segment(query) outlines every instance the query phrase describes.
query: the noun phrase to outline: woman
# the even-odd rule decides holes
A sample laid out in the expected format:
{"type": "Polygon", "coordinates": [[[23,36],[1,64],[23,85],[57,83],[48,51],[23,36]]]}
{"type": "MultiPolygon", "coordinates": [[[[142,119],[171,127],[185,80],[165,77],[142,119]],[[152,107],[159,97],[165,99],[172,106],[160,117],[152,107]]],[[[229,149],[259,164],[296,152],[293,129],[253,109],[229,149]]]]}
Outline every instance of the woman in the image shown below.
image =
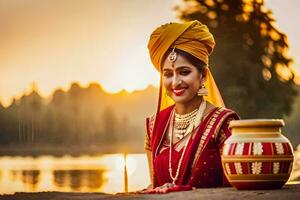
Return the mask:
{"type": "Polygon", "coordinates": [[[214,38],[206,26],[197,21],[192,21],[185,23],[172,23],[166,24],[156,29],[151,35],[148,46],[152,63],[161,75],[159,100],[156,115],[146,119],[147,132],[145,146],[148,158],[151,177],[152,186],[143,192],[150,193],[163,193],[173,191],[189,190],[193,188],[208,187],[215,187],[229,185],[223,173],[220,156],[225,139],[230,136],[231,133],[228,127],[229,122],[234,119],[238,119],[237,114],[233,111],[225,108],[221,97],[208,67],[208,57],[212,51],[215,45],[214,38]]]}

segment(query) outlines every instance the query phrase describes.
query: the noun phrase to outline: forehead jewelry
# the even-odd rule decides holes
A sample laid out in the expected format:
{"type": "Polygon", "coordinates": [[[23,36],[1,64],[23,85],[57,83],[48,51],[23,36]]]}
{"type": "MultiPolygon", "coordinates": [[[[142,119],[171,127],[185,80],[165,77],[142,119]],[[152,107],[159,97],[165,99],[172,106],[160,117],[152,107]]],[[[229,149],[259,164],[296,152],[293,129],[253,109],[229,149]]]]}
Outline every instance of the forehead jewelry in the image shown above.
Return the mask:
{"type": "Polygon", "coordinates": [[[169,55],[168,58],[168,59],[171,63],[172,61],[172,67],[174,67],[174,62],[176,61],[177,57],[177,53],[175,51],[175,46],[169,55]]]}

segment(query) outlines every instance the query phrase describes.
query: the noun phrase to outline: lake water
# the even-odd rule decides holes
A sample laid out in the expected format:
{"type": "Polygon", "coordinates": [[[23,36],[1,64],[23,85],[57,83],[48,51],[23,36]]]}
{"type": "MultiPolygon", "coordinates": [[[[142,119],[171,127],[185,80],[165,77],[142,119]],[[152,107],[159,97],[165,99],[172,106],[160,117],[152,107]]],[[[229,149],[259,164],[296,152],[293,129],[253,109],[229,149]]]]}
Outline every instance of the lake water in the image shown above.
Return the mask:
{"type": "MultiPolygon", "coordinates": [[[[22,191],[27,192],[50,191],[61,191],[68,192],[72,191],[79,192],[100,192],[111,193],[124,192],[124,167],[125,159],[123,154],[107,154],[100,156],[84,156],[76,157],[66,156],[62,157],[40,156],[35,158],[31,157],[0,157],[0,194],[7,194],[22,191]]],[[[128,191],[135,191],[147,187],[150,182],[147,159],[145,154],[129,154],[126,158],[126,165],[128,181],[128,191]]]]}
{"type": "MultiPolygon", "coordinates": [[[[0,157],[0,194],[7,194],[17,192],[60,191],[65,192],[100,192],[111,193],[124,192],[125,188],[124,173],[125,156],[121,154],[107,154],[100,156],[84,156],[76,157],[66,156],[62,157],[40,156],[35,158],[31,157],[7,157],[9,156],[0,157]]],[[[128,191],[134,191],[144,188],[150,183],[147,159],[145,154],[129,154],[126,158],[126,165],[128,181],[127,183],[128,191]]],[[[300,148],[295,153],[295,159],[293,172],[290,180],[300,180],[300,148]]]]}

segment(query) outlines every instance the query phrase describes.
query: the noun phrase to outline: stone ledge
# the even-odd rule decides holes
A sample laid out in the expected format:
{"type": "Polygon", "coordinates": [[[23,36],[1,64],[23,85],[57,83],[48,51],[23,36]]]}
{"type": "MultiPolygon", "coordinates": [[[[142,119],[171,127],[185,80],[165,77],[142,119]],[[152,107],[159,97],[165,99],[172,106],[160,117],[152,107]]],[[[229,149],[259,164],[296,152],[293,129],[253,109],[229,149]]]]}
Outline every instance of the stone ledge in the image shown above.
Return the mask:
{"type": "Polygon", "coordinates": [[[45,200],[49,199],[54,200],[95,200],[102,199],[115,200],[119,199],[123,200],[140,199],[157,199],[161,200],[163,199],[182,200],[180,199],[189,200],[213,200],[220,199],[225,200],[234,199],[257,200],[261,199],[266,200],[283,199],[294,200],[300,200],[300,184],[293,184],[289,185],[285,185],[282,189],[272,190],[237,190],[234,188],[221,188],[199,189],[191,191],[181,192],[176,192],[167,194],[157,195],[145,195],[125,194],[121,194],[113,195],[101,193],[79,193],[57,192],[49,192],[27,193],[16,193],[12,195],[1,195],[0,200],[45,200]]]}

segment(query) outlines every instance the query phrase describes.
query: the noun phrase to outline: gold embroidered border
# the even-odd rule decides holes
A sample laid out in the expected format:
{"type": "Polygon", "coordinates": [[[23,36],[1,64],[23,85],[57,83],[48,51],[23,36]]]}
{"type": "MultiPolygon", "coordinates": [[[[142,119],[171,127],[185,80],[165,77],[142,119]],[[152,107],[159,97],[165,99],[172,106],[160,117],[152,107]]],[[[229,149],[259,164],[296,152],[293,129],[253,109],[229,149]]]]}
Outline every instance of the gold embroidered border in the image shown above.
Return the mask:
{"type": "MultiPolygon", "coordinates": [[[[224,120],[231,114],[233,113],[232,110],[231,112],[225,113],[225,114],[217,125],[216,130],[215,128],[214,136],[215,134],[217,139],[218,135],[218,134],[222,125],[223,125],[224,120]]],[[[222,155],[221,152],[222,154],[222,150],[219,146],[221,144],[218,144],[218,148],[219,148],[218,151],[219,149],[219,154],[222,155]]],[[[224,134],[225,136],[225,133],[224,134]]]]}
{"type": "Polygon", "coordinates": [[[195,157],[193,161],[192,168],[193,169],[198,161],[199,158],[201,154],[203,149],[204,143],[206,140],[208,135],[211,130],[211,129],[219,114],[226,108],[222,108],[222,107],[218,109],[213,115],[209,121],[208,125],[207,125],[203,134],[201,137],[199,145],[195,155],[195,157]]]}
{"type": "Polygon", "coordinates": [[[173,115],[175,111],[175,107],[174,107],[169,116],[168,120],[166,124],[162,135],[155,151],[155,157],[158,153],[158,151],[161,144],[165,136],[167,128],[168,128],[170,122],[173,115]]]}
{"type": "Polygon", "coordinates": [[[148,124],[146,124],[146,130],[144,142],[144,149],[150,151],[151,151],[151,143],[150,141],[153,136],[151,135],[153,135],[153,131],[155,119],[156,115],[154,114],[152,115],[146,119],[148,124]]]}
{"type": "Polygon", "coordinates": [[[145,134],[144,145],[144,149],[150,151],[151,151],[150,141],[147,131],[145,134]]]}
{"type": "Polygon", "coordinates": [[[151,134],[153,133],[154,125],[156,116],[154,113],[149,119],[149,130],[151,134]]]}
{"type": "Polygon", "coordinates": [[[225,114],[217,125],[217,127],[216,127],[214,135],[218,135],[217,134],[220,130],[221,126],[222,126],[224,121],[228,116],[232,114],[232,112],[229,112],[225,114]]]}

